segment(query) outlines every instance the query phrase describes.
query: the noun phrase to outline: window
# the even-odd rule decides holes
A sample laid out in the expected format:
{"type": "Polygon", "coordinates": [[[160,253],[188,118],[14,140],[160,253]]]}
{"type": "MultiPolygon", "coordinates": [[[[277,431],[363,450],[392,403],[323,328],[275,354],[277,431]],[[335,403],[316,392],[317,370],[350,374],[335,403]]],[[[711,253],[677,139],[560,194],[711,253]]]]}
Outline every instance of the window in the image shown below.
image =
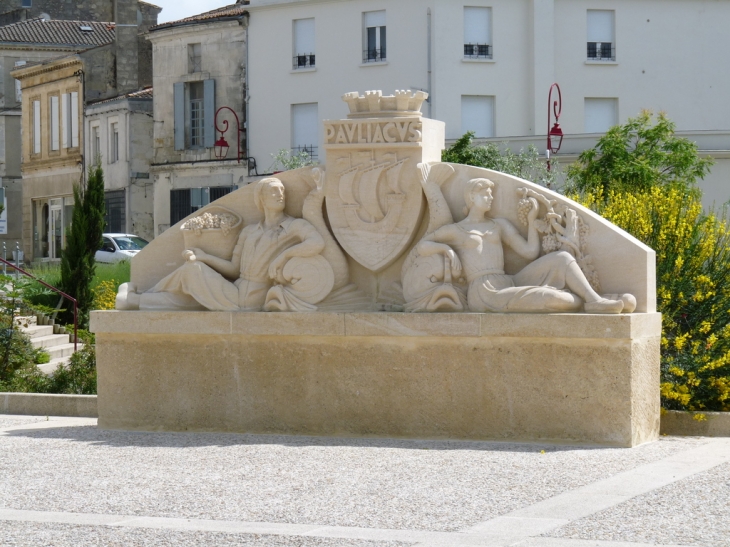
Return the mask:
{"type": "Polygon", "coordinates": [[[616,98],[585,98],[584,123],[584,133],[604,133],[611,127],[618,123],[618,111],[617,104],[618,102],[616,98]]]}
{"type": "Polygon", "coordinates": [[[204,125],[203,82],[193,82],[189,84],[189,99],[188,106],[190,114],[189,116],[190,124],[190,148],[203,148],[203,143],[204,125]]]}
{"type": "Polygon", "coordinates": [[[31,8],[32,6],[32,0],[22,0],[21,5],[22,8],[31,8]]]}
{"type": "Polygon", "coordinates": [[[188,73],[202,72],[202,66],[201,43],[196,43],[194,44],[188,44],[188,73]]]}
{"type": "Polygon", "coordinates": [[[614,24],[615,20],[615,12],[612,10],[587,10],[587,56],[588,60],[601,61],[615,61],[615,28],[614,24]]]}
{"type": "Polygon", "coordinates": [[[92,161],[95,163],[100,161],[101,150],[100,145],[100,129],[99,125],[91,126],[91,153],[92,161]]]}
{"type": "Polygon", "coordinates": [[[479,96],[463,95],[461,98],[461,104],[462,126],[461,133],[463,134],[472,130],[477,138],[493,137],[495,133],[494,128],[494,96],[479,96]]]}
{"type": "Polygon", "coordinates": [[[119,159],[120,155],[119,150],[119,126],[118,122],[112,122],[109,127],[109,144],[110,148],[109,153],[109,163],[116,163],[119,159]]]}
{"type": "Polygon", "coordinates": [[[491,8],[487,7],[464,7],[464,58],[473,58],[492,59],[491,31],[491,8]]]}
{"type": "Polygon", "coordinates": [[[50,150],[55,151],[59,150],[59,96],[50,96],[50,113],[51,143],[50,150]]]}
{"type": "Polygon", "coordinates": [[[61,95],[61,120],[62,144],[63,148],[74,148],[79,146],[78,123],[78,92],[72,92],[61,95]]]}
{"type": "Polygon", "coordinates": [[[41,150],[41,114],[40,101],[36,100],[37,101],[33,101],[33,121],[32,140],[33,138],[32,150],[34,154],[40,154],[41,150]]]}
{"type": "MultiPolygon", "coordinates": [[[[15,79],[15,99],[17,103],[21,103],[22,97],[22,88],[20,80],[15,79]]],[[[14,62],[14,67],[18,67],[26,65],[26,61],[23,60],[14,62]]]]}
{"type": "Polygon", "coordinates": [[[363,41],[364,48],[363,59],[363,63],[385,61],[387,57],[386,54],[386,13],[384,9],[380,11],[363,12],[363,24],[364,28],[363,41]]]}
{"type": "Polygon", "coordinates": [[[173,225],[199,209],[235,190],[236,186],[225,186],[223,187],[209,187],[178,189],[170,191],[170,225],[173,225]]]}
{"type": "Polygon", "coordinates": [[[318,131],[318,103],[305,103],[291,105],[291,138],[292,154],[296,155],[302,152],[306,152],[313,160],[318,158],[318,144],[319,140],[318,131]]]}
{"type": "Polygon", "coordinates": [[[104,196],[105,204],[105,226],[104,231],[108,233],[126,233],[126,221],[125,190],[106,191],[104,196]]]}
{"type": "Polygon", "coordinates": [[[298,69],[316,66],[315,65],[315,21],[314,18],[293,20],[293,43],[294,47],[293,56],[293,68],[298,69]]]}
{"type": "Polygon", "coordinates": [[[174,84],[174,140],[175,150],[213,148],[215,135],[213,126],[215,106],[215,81],[211,79],[200,81],[174,84]]]}

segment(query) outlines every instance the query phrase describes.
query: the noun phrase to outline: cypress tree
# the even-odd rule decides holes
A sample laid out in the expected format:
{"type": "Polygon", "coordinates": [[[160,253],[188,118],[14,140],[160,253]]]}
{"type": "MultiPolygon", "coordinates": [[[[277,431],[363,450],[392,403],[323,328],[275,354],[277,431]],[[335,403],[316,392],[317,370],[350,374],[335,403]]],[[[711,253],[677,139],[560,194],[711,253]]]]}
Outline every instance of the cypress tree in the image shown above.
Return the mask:
{"type": "MultiPolygon", "coordinates": [[[[91,285],[95,272],[95,254],[102,244],[102,234],[104,226],[104,185],[103,172],[99,164],[90,167],[87,185],[84,189],[79,185],[74,186],[74,209],[72,215],[72,222],[67,237],[61,260],[61,284],[64,291],[78,300],[79,312],[79,326],[88,327],[89,313],[93,303],[93,296],[91,285]]],[[[67,321],[72,321],[72,309],[70,305],[66,313],[67,321]]]]}

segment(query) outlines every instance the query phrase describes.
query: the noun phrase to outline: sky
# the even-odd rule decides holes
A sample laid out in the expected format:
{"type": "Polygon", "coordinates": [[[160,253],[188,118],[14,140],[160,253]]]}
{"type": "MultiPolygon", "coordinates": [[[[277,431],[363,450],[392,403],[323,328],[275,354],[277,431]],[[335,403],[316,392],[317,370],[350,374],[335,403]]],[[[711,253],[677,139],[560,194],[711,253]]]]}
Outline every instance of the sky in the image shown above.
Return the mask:
{"type": "Polygon", "coordinates": [[[149,0],[150,3],[162,7],[163,9],[158,18],[158,23],[162,23],[176,20],[212,10],[226,5],[235,3],[235,0],[149,0]]]}

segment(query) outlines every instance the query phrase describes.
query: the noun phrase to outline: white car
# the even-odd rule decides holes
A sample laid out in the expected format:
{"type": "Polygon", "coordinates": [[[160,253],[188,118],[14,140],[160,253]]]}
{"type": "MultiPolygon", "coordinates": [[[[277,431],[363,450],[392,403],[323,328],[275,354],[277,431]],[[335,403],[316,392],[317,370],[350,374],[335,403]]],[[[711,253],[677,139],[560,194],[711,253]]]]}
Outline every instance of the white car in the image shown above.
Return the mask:
{"type": "Polygon", "coordinates": [[[138,236],[132,234],[112,233],[102,233],[103,241],[102,248],[95,253],[95,261],[102,263],[113,263],[125,260],[130,260],[143,248],[149,243],[138,236]]]}

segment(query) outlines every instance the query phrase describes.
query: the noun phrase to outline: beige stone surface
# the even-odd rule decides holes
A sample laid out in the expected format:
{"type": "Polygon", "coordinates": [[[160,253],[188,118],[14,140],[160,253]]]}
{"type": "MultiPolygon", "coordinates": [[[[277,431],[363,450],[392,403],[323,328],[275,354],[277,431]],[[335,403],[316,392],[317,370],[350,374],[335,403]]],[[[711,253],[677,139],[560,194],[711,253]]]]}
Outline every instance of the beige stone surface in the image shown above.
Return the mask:
{"type": "Polygon", "coordinates": [[[97,417],[97,395],[38,394],[32,393],[1,393],[0,398],[0,414],[51,416],[97,417]]]}
{"type": "MultiPolygon", "coordinates": [[[[636,313],[628,316],[579,316],[584,326],[599,320],[595,338],[532,336],[528,327],[545,321],[545,315],[518,316],[526,328],[515,334],[484,335],[483,323],[504,321],[505,316],[482,314],[411,315],[405,314],[263,314],[283,321],[265,328],[245,318],[260,318],[262,314],[230,314],[231,318],[242,319],[233,332],[231,324],[217,333],[169,333],[174,314],[165,314],[158,323],[150,312],[93,312],[91,329],[96,331],[100,427],[149,430],[206,430],[289,434],[471,439],[543,440],[630,446],[657,439],[659,424],[659,329],[649,336],[633,337],[630,328],[619,328],[624,322],[655,322],[654,317],[636,313]],[[444,334],[449,324],[466,335],[425,336],[420,317],[441,320],[444,334]],[[331,320],[335,331],[327,335],[310,334],[314,323],[299,325],[290,319],[331,320]],[[136,333],[116,330],[116,318],[137,317],[141,322],[136,333]]],[[[570,315],[555,315],[549,320],[567,333],[576,327],[570,315]]],[[[209,312],[176,312],[205,322],[209,312]]]]}
{"type": "Polygon", "coordinates": [[[730,437],[730,412],[707,412],[663,411],[661,418],[661,435],[689,436],[730,437]]]}
{"type": "Polygon", "coordinates": [[[185,334],[239,334],[269,336],[428,336],[513,338],[610,339],[642,339],[657,336],[661,327],[661,313],[608,315],[574,314],[491,314],[465,313],[412,314],[387,312],[371,312],[323,313],[305,314],[293,312],[265,314],[254,312],[130,311],[92,311],[91,318],[91,330],[96,333],[185,334]]]}
{"type": "Polygon", "coordinates": [[[425,336],[440,337],[476,337],[480,335],[481,318],[479,314],[458,314],[454,313],[440,314],[436,317],[425,314],[383,313],[347,313],[345,317],[345,328],[347,336],[394,336],[421,337],[425,336]]]}

